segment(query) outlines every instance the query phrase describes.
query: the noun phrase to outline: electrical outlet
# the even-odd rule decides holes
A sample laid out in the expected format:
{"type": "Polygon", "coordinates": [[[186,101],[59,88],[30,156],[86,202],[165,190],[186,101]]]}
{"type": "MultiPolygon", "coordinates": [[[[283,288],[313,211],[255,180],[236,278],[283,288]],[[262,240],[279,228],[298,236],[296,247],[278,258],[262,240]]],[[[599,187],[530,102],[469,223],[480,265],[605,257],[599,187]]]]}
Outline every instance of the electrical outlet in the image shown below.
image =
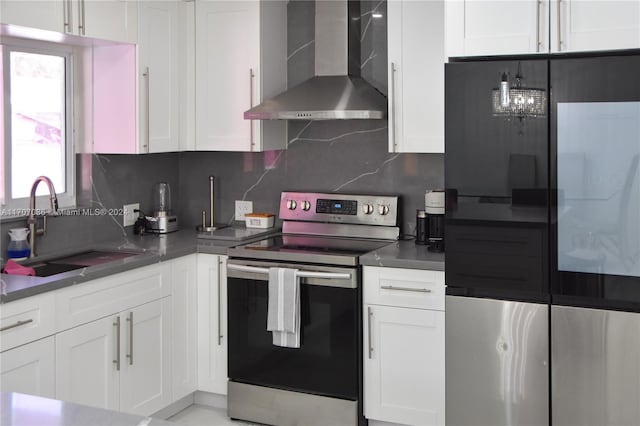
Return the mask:
{"type": "Polygon", "coordinates": [[[134,226],[139,214],[133,211],[140,208],[139,202],[133,204],[128,204],[123,206],[123,226],[134,226]]]}
{"type": "Polygon", "coordinates": [[[235,221],[245,221],[245,214],[253,212],[253,202],[249,201],[235,200],[235,221]]]}

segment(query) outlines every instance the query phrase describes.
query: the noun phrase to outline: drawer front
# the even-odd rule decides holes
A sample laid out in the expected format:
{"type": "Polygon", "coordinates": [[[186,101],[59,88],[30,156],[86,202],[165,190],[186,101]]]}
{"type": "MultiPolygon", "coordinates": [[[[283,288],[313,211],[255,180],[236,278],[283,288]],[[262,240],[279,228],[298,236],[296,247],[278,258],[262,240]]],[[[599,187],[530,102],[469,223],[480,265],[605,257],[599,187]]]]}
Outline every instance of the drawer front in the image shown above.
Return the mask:
{"type": "Polygon", "coordinates": [[[364,303],[369,304],[440,310],[444,311],[445,301],[445,294],[444,271],[436,271],[395,268],[373,267],[366,266],[364,270],[364,303]]]}
{"type": "Polygon", "coordinates": [[[54,334],[55,330],[54,325],[54,298],[52,292],[43,294],[3,304],[0,305],[0,351],[4,351],[50,335],[54,334]]]}
{"type": "Polygon", "coordinates": [[[171,291],[171,262],[162,262],[74,286],[56,292],[56,327],[58,331],[67,329],[82,324],[170,295],[171,291]]]}

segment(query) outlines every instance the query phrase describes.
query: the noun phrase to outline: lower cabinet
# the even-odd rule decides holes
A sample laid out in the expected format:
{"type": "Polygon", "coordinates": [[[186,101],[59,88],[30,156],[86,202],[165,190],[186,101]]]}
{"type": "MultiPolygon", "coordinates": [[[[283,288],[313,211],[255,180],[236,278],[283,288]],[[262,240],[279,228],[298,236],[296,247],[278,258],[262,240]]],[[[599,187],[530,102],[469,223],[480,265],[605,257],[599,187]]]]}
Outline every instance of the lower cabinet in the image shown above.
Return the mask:
{"type": "Polygon", "coordinates": [[[443,273],[435,271],[423,271],[393,268],[364,267],[364,416],[369,420],[410,425],[445,425],[445,313],[443,309],[425,309],[425,307],[444,306],[444,280],[443,273]]]}
{"type": "Polygon", "coordinates": [[[83,404],[142,415],[149,415],[172,403],[170,326],[171,322],[171,298],[167,297],[134,308],[60,333],[56,337],[56,398],[83,404]]]}
{"type": "Polygon", "coordinates": [[[227,293],[226,263],[227,257],[215,255],[198,253],[197,257],[198,343],[198,390],[225,395],[227,394],[227,311],[226,307],[227,293]]]}
{"type": "Polygon", "coordinates": [[[54,337],[52,336],[0,353],[0,390],[36,395],[51,398],[55,398],[55,348],[54,337]]]}
{"type": "Polygon", "coordinates": [[[443,348],[445,343],[444,328],[445,313],[436,311],[369,305],[366,310],[369,316],[370,341],[364,364],[365,378],[365,410],[368,418],[414,425],[437,425],[444,424],[443,414],[445,373],[444,359],[439,348],[443,348]]]}

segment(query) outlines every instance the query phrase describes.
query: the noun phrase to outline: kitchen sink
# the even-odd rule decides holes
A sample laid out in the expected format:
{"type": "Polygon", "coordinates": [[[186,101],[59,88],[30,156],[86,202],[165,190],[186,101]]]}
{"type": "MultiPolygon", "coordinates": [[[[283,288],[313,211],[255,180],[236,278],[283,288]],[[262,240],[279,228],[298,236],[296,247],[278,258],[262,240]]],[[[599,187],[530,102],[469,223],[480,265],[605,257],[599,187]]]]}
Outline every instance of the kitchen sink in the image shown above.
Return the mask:
{"type": "Polygon", "coordinates": [[[39,277],[46,277],[82,268],[104,264],[143,254],[138,252],[114,251],[104,251],[92,250],[50,259],[42,260],[36,259],[35,263],[29,263],[24,266],[31,266],[35,271],[35,275],[39,277]]]}
{"type": "Polygon", "coordinates": [[[51,263],[38,263],[30,265],[35,271],[35,276],[42,277],[46,277],[70,271],[77,269],[83,268],[86,266],[78,265],[61,264],[51,263]]]}

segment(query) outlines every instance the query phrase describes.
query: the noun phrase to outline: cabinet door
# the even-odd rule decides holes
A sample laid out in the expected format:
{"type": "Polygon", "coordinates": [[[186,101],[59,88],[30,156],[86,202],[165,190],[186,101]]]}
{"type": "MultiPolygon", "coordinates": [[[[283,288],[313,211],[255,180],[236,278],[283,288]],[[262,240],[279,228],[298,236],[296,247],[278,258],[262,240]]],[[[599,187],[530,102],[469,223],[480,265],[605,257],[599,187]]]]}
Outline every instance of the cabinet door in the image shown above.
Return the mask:
{"type": "Polygon", "coordinates": [[[0,4],[0,21],[5,24],[13,24],[28,27],[59,32],[68,31],[68,27],[64,26],[69,22],[65,19],[65,0],[30,1],[18,0],[3,0],[0,4]]]}
{"type": "Polygon", "coordinates": [[[532,0],[512,1],[490,0],[446,0],[447,56],[493,55],[544,52],[548,51],[548,12],[549,4],[548,0],[532,0]]]}
{"type": "Polygon", "coordinates": [[[550,9],[551,35],[551,51],[580,51],[618,49],[636,48],[640,47],[640,0],[614,0],[600,1],[552,0],[550,9]]]}
{"type": "Polygon", "coordinates": [[[173,401],[177,400],[197,390],[198,385],[197,368],[197,292],[196,277],[197,255],[193,254],[172,262],[172,340],[172,365],[173,401]]]}
{"type": "Polygon", "coordinates": [[[0,389],[4,392],[17,392],[51,398],[55,398],[55,348],[54,337],[48,337],[4,352],[0,354],[0,389]]]}
{"type": "Polygon", "coordinates": [[[227,331],[226,286],[227,282],[226,275],[226,257],[206,254],[198,254],[197,294],[198,308],[198,389],[204,391],[227,395],[227,331]]]}
{"type": "Polygon", "coordinates": [[[397,1],[388,3],[388,17],[389,103],[389,151],[394,152],[407,152],[440,153],[444,151],[444,5],[442,1],[397,1]]]}
{"type": "Polygon", "coordinates": [[[179,150],[179,108],[178,78],[179,66],[186,66],[178,60],[178,1],[144,1],[139,3],[139,35],[138,39],[139,71],[139,127],[140,142],[143,152],[167,152],[179,150]]]}
{"type": "Polygon", "coordinates": [[[137,43],[137,5],[135,1],[129,0],[73,0],[78,11],[78,22],[80,23],[79,34],[97,38],[115,41],[133,43],[137,43]]]}
{"type": "Polygon", "coordinates": [[[230,151],[251,151],[253,139],[259,122],[244,120],[243,113],[258,100],[256,94],[260,92],[259,84],[260,66],[260,22],[259,18],[260,6],[258,1],[197,1],[196,6],[196,149],[201,150],[230,151]]]}
{"type": "Polygon", "coordinates": [[[56,398],[63,400],[101,408],[118,410],[119,406],[119,378],[118,359],[122,368],[123,361],[118,353],[119,321],[119,316],[113,315],[66,331],[56,335],[56,398]]]}
{"type": "Polygon", "coordinates": [[[121,338],[121,350],[122,368],[120,382],[120,411],[147,416],[171,404],[171,298],[168,297],[142,305],[120,315],[122,327],[121,338]]]}
{"type": "Polygon", "coordinates": [[[365,417],[376,420],[417,425],[445,425],[445,335],[445,312],[426,310],[367,305],[364,310],[365,320],[364,377],[364,403],[365,417]]]}

